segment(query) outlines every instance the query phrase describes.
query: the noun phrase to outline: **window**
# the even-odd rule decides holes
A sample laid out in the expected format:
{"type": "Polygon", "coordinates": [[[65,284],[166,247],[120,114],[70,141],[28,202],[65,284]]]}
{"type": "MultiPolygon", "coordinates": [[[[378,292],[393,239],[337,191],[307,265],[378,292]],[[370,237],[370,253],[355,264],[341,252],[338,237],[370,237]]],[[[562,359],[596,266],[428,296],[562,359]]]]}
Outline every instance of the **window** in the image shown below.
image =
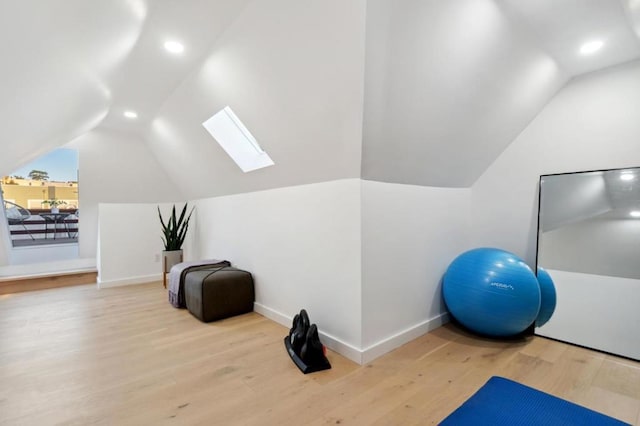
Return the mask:
{"type": "Polygon", "coordinates": [[[16,170],[11,175],[2,177],[1,183],[3,203],[11,237],[14,246],[71,243],[77,243],[79,206],[78,189],[78,154],[76,150],[66,149],[58,149],[16,170]]]}

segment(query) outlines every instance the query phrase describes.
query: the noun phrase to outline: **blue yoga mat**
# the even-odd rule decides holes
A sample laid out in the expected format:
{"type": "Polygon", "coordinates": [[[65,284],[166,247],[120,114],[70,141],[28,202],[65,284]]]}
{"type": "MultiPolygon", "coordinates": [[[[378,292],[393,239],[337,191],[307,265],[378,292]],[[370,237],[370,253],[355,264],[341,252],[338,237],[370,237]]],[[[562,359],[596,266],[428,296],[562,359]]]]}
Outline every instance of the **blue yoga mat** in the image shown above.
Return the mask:
{"type": "Polygon", "coordinates": [[[613,418],[537,390],[507,379],[494,376],[477,392],[455,411],[442,421],[441,425],[453,425],[457,426],[472,425],[510,426],[519,425],[559,425],[566,426],[570,425],[583,426],[595,425],[610,426],[628,425],[613,418]]]}

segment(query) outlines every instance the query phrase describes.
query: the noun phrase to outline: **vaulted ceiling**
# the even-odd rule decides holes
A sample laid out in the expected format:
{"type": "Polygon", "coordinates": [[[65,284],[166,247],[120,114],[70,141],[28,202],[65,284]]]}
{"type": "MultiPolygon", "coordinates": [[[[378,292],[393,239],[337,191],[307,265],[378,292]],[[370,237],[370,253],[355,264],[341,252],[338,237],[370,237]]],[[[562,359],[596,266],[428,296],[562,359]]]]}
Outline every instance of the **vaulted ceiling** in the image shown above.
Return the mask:
{"type": "Polygon", "coordinates": [[[3,119],[0,174],[6,174],[34,158],[95,129],[110,128],[139,135],[188,198],[192,198],[351,177],[434,186],[470,186],[570,77],[640,58],[640,0],[540,0],[533,2],[514,0],[329,0],[323,1],[301,0],[114,0],[99,2],[80,0],[23,0],[4,4],[0,20],[2,71],[0,82],[0,115],[3,119]],[[201,123],[227,104],[232,107],[275,161],[275,166],[244,175],[201,127],[201,123]],[[597,38],[605,43],[600,53],[589,56],[579,56],[580,43],[597,38]],[[170,38],[184,43],[184,53],[172,56],[162,45],[170,38]],[[139,117],[133,121],[122,116],[126,110],[135,110],[139,117]]]}
{"type": "Polygon", "coordinates": [[[493,161],[515,138],[560,88],[572,77],[639,58],[638,19],[639,2],[627,0],[543,0],[529,1],[511,0],[404,1],[369,0],[368,19],[363,160],[363,176],[368,179],[431,186],[470,187],[493,161]],[[602,40],[603,47],[592,55],[580,55],[581,44],[593,40],[602,40]]]}

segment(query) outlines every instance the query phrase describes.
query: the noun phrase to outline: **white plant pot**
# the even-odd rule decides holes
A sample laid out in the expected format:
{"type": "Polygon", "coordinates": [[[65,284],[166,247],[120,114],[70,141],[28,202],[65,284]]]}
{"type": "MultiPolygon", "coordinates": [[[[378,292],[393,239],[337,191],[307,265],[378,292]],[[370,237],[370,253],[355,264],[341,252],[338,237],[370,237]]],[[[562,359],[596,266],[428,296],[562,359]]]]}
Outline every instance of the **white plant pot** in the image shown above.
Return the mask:
{"type": "Polygon", "coordinates": [[[59,208],[55,207],[52,207],[51,209],[51,213],[55,214],[59,213],[59,208]]]}
{"type": "Polygon", "coordinates": [[[163,257],[164,273],[168,273],[173,266],[183,261],[183,250],[174,250],[170,251],[162,251],[163,257]]]}

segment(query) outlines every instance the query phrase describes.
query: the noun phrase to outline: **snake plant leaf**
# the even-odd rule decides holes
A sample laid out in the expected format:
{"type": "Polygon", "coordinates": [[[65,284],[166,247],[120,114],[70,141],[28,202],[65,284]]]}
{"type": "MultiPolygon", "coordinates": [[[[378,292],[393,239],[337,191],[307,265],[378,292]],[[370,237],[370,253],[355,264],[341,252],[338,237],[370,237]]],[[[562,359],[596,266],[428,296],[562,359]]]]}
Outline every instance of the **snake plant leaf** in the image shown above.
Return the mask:
{"type": "Polygon", "coordinates": [[[187,234],[190,219],[195,207],[191,209],[188,215],[187,214],[188,203],[185,203],[179,216],[179,218],[176,212],[176,207],[174,204],[170,216],[165,222],[158,206],[158,213],[160,220],[163,235],[161,237],[166,251],[179,250],[181,249],[187,234]]]}

